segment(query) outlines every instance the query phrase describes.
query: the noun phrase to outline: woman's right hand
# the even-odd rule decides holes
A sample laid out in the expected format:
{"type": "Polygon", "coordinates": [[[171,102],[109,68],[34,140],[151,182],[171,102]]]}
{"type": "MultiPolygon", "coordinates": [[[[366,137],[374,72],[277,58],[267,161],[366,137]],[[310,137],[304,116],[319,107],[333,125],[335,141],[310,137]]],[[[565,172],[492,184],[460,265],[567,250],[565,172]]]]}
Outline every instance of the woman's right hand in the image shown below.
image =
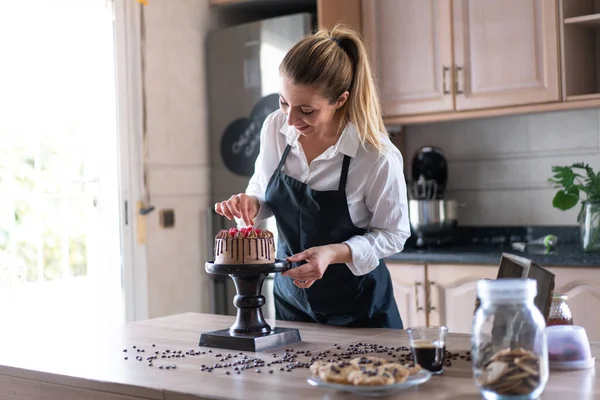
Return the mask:
{"type": "Polygon", "coordinates": [[[227,200],[215,204],[215,211],[219,214],[231,220],[235,217],[243,220],[246,226],[254,226],[254,219],[257,215],[260,207],[258,200],[254,196],[250,196],[244,193],[240,193],[232,196],[227,200]]]}

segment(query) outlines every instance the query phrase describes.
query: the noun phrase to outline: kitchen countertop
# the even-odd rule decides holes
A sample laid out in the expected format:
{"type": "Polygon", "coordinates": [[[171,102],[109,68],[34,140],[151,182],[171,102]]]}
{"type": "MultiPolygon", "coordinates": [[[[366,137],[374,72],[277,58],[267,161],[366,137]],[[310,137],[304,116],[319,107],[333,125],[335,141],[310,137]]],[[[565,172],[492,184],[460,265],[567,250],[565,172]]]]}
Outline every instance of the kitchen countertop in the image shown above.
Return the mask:
{"type": "Polygon", "coordinates": [[[574,226],[505,227],[467,227],[458,227],[450,244],[425,248],[419,248],[415,245],[416,241],[414,235],[408,240],[404,250],[385,259],[392,261],[416,263],[435,263],[485,265],[499,265],[502,253],[508,253],[527,258],[541,266],[567,266],[600,267],[600,252],[590,253],[585,253],[579,243],[579,228],[574,226]],[[513,242],[522,242],[526,243],[549,234],[557,235],[558,239],[557,247],[546,255],[543,247],[530,246],[527,251],[523,252],[511,248],[513,242]]]}
{"type": "MultiPolygon", "coordinates": [[[[0,398],[39,399],[139,400],[146,399],[181,400],[212,399],[356,399],[353,395],[312,387],[306,382],[309,372],[304,367],[281,372],[278,367],[263,367],[260,374],[253,367],[236,375],[232,367],[202,371],[202,364],[214,366],[230,354],[239,356],[231,360],[241,359],[246,355],[269,361],[283,356],[286,350],[282,348],[261,353],[244,353],[228,350],[197,348],[200,332],[226,328],[233,323],[235,317],[188,313],[104,328],[96,328],[74,323],[73,326],[6,326],[0,333],[0,398]],[[196,353],[185,357],[157,358],[151,368],[145,358],[155,354],[174,354],[179,351],[196,353]],[[159,369],[160,365],[176,365],[175,369],[159,369]]],[[[407,334],[403,330],[351,328],[339,328],[314,324],[278,322],[277,326],[298,327],[303,341],[289,346],[288,354],[300,354],[297,359],[302,361],[302,351],[310,350],[313,354],[321,351],[330,350],[332,354],[353,344],[362,343],[390,347],[408,346],[407,334]]],[[[404,391],[398,396],[405,400],[440,399],[481,399],[473,380],[470,362],[459,358],[439,376],[434,376],[422,385],[404,391]]],[[[552,372],[543,395],[544,400],[561,399],[591,399],[600,397],[600,377],[592,370],[552,372]]],[[[470,349],[469,335],[449,333],[446,349],[452,352],[464,352],[470,349]]],[[[596,358],[596,366],[600,366],[600,343],[593,342],[592,353],[596,358]]]]}
{"type": "Polygon", "coordinates": [[[503,252],[512,254],[527,258],[539,265],[544,267],[557,266],[567,266],[600,267],[600,252],[592,253],[585,253],[578,244],[559,244],[558,249],[545,255],[543,250],[522,252],[514,250],[510,245],[481,244],[477,245],[470,244],[421,249],[407,247],[400,253],[390,256],[385,260],[416,263],[438,263],[484,265],[499,265],[501,257],[503,252]]]}

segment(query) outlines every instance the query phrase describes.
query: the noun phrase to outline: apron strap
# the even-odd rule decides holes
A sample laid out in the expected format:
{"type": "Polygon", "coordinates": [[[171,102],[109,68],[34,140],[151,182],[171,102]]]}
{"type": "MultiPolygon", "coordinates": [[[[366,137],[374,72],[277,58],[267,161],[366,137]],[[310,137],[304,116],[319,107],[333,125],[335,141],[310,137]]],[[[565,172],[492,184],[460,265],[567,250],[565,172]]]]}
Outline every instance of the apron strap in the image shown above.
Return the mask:
{"type": "Polygon", "coordinates": [[[281,171],[284,165],[286,159],[291,149],[291,145],[288,144],[285,149],[283,154],[278,165],[277,170],[277,171],[281,171]]]}
{"type": "Polygon", "coordinates": [[[341,173],[339,186],[338,191],[346,192],[345,191],[346,185],[349,167],[349,162],[350,164],[351,157],[347,155],[344,155],[343,164],[341,173]]]}

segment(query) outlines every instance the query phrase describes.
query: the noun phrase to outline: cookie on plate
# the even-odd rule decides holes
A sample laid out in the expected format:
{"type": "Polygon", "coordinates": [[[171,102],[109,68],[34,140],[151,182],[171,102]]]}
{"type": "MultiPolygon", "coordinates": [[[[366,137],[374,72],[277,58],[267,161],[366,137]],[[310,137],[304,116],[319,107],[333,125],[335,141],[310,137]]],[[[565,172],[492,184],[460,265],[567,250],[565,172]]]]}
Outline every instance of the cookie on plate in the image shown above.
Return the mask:
{"type": "Polygon", "coordinates": [[[410,374],[409,369],[398,363],[387,363],[389,364],[384,364],[379,368],[391,374],[395,381],[395,383],[401,383],[407,380],[410,374]]]}
{"type": "Polygon", "coordinates": [[[381,367],[363,367],[358,370],[351,371],[348,377],[348,381],[354,385],[365,386],[374,386],[389,385],[395,383],[395,380],[391,373],[385,370],[381,367]]]}
{"type": "Polygon", "coordinates": [[[357,367],[349,362],[342,361],[327,364],[318,368],[318,374],[321,379],[327,382],[345,384],[349,383],[348,378],[349,374],[357,369],[357,367]]]}
{"type": "Polygon", "coordinates": [[[331,363],[329,363],[324,361],[316,361],[311,364],[309,368],[311,374],[316,375],[318,376],[319,374],[320,369],[331,363]]]}
{"type": "Polygon", "coordinates": [[[410,364],[405,364],[404,366],[409,372],[409,376],[411,376],[415,375],[423,369],[419,364],[414,365],[410,364]]]}
{"type": "Polygon", "coordinates": [[[350,362],[356,366],[360,367],[364,366],[367,367],[377,367],[388,363],[388,360],[383,358],[372,356],[361,356],[363,357],[358,357],[351,360],[350,362]]]}

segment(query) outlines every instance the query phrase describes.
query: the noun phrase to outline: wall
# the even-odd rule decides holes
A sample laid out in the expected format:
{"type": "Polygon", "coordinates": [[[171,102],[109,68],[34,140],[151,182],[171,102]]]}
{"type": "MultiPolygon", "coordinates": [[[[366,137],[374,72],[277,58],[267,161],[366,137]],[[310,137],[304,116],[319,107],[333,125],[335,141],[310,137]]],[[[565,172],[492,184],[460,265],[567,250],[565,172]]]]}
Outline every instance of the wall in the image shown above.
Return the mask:
{"type": "MultiPolygon", "coordinates": [[[[206,86],[205,38],[210,30],[259,19],[282,10],[271,7],[257,12],[243,8],[210,9],[207,0],[150,0],[146,6],[141,6],[143,26],[143,69],[145,136],[144,160],[148,203],[157,208],[147,218],[148,311],[150,318],[184,312],[209,312],[209,282],[202,263],[211,256],[206,242],[213,240],[205,235],[207,211],[213,205],[210,201],[208,116],[206,86]],[[159,226],[159,210],[163,208],[173,209],[175,213],[175,228],[164,229],[159,226]]],[[[291,3],[288,12],[302,11],[307,2],[298,0],[291,3]]]]}
{"type": "Polygon", "coordinates": [[[204,311],[208,289],[204,271],[200,263],[203,258],[202,229],[203,214],[208,206],[209,192],[208,145],[204,69],[204,38],[209,27],[207,20],[209,13],[206,2],[194,0],[153,0],[143,7],[144,39],[144,81],[146,126],[145,131],[145,148],[146,184],[150,203],[157,208],[147,219],[147,253],[149,318],[187,311],[204,311]],[[170,229],[159,228],[159,212],[160,208],[172,208],[175,212],[175,227],[170,229]]]}
{"type": "Polygon", "coordinates": [[[409,172],[413,154],[420,146],[433,145],[440,147],[446,152],[449,166],[448,198],[455,198],[466,205],[460,209],[459,220],[461,225],[495,225],[499,226],[520,225],[575,225],[578,207],[565,212],[552,207],[552,201],[555,191],[547,181],[551,174],[551,165],[568,165],[578,161],[587,163],[600,170],[600,109],[583,110],[501,117],[405,127],[406,137],[405,163],[409,172]]]}

